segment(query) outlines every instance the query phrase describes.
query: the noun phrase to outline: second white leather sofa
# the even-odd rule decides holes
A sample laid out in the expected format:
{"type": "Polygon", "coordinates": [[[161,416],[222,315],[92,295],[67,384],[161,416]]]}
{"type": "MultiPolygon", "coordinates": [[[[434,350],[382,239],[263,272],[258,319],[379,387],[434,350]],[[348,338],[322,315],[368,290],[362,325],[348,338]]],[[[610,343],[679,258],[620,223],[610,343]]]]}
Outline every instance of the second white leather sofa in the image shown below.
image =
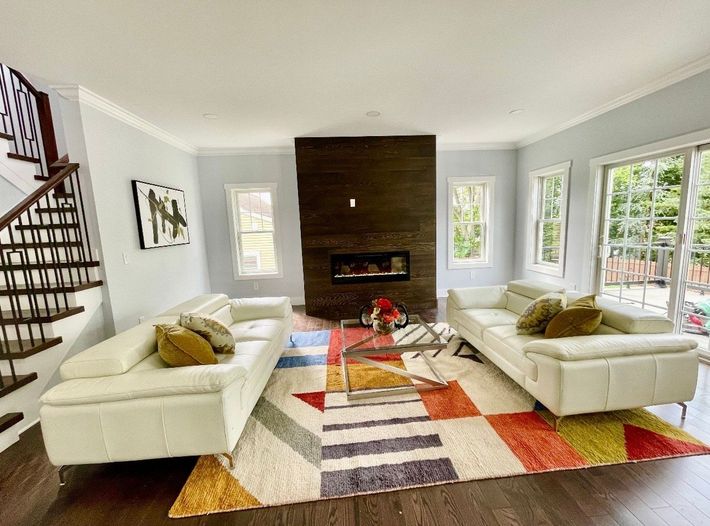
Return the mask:
{"type": "MultiPolygon", "coordinates": [[[[598,298],[597,302],[603,313],[602,323],[593,335],[551,339],[545,339],[543,334],[517,335],[516,322],[527,305],[545,293],[559,290],[560,286],[529,280],[510,281],[506,286],[478,287],[448,290],[447,322],[490,360],[558,417],[577,414],[636,408],[665,403],[681,403],[694,398],[698,373],[697,341],[673,333],[673,323],[664,316],[632,306],[598,298]]],[[[567,292],[569,300],[574,301],[583,295],[577,292],[567,292]]]]}
{"type": "Polygon", "coordinates": [[[292,309],[288,298],[261,298],[230,300],[224,294],[211,294],[196,297],[72,357],[60,367],[63,382],[46,392],[41,399],[40,420],[49,460],[56,466],[223,453],[229,457],[283,350],[292,330],[292,309]],[[235,354],[217,354],[220,364],[172,368],[167,367],[158,354],[154,325],[160,323],[176,323],[181,312],[210,313],[229,327],[237,342],[235,354]]]}

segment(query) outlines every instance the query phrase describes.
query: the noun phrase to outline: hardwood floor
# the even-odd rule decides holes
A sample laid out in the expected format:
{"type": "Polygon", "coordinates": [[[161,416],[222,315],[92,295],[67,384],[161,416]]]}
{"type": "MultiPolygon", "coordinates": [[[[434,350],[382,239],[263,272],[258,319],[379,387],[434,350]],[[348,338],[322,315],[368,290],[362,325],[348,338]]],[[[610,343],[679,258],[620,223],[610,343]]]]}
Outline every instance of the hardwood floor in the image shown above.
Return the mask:
{"type": "MultiPolygon", "coordinates": [[[[526,525],[710,525],[710,455],[524,476],[450,484],[418,489],[176,520],[166,517],[169,509],[195,463],[195,457],[74,467],[68,472],[68,485],[59,488],[56,470],[46,459],[39,426],[35,425],[23,434],[21,440],[0,455],[0,525],[163,525],[336,525],[526,525]]],[[[673,405],[654,407],[652,411],[710,444],[710,368],[702,364],[696,399],[690,403],[686,422],[681,424],[679,407],[673,405]]],[[[316,330],[334,327],[336,322],[307,317],[297,308],[295,318],[296,330],[316,330]]],[[[430,318],[444,319],[442,304],[437,312],[427,313],[430,318]]]]}

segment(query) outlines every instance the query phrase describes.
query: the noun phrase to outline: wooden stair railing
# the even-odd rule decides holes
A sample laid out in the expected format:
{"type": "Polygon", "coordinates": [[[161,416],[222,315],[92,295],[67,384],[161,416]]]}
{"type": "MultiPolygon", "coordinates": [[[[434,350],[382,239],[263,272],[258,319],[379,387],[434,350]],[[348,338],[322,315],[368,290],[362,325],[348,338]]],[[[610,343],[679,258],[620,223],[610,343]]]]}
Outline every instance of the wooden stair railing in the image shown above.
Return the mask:
{"type": "Polygon", "coordinates": [[[20,375],[16,371],[14,362],[62,343],[61,336],[49,334],[44,325],[84,311],[83,307],[71,304],[68,294],[103,284],[91,272],[98,263],[92,260],[92,254],[78,164],[69,162],[38,189],[0,218],[0,366],[10,374],[0,375],[0,397],[36,379],[36,373],[20,375]]]}
{"type": "Polygon", "coordinates": [[[38,164],[39,173],[35,176],[41,180],[46,180],[59,169],[51,167],[59,158],[49,98],[48,94],[36,89],[21,72],[0,63],[0,137],[10,141],[12,152],[8,153],[9,157],[38,164]]]}

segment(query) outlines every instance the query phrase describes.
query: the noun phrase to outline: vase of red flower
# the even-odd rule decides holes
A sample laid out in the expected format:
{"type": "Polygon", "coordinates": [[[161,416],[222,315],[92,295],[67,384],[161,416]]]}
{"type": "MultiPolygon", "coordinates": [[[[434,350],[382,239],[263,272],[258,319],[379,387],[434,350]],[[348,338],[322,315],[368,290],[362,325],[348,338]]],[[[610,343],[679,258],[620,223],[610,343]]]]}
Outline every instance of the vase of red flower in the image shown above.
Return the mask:
{"type": "Polygon", "coordinates": [[[384,335],[391,334],[404,319],[403,310],[400,306],[394,303],[388,298],[381,297],[373,300],[371,304],[363,309],[370,321],[374,330],[379,334],[384,335]]]}

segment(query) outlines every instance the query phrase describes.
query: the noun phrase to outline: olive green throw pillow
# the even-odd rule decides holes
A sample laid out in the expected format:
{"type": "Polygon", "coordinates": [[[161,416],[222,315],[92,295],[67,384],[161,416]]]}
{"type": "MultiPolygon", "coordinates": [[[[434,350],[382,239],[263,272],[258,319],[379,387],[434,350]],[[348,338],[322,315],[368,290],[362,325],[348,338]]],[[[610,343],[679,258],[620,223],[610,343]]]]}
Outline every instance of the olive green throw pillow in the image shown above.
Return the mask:
{"type": "Polygon", "coordinates": [[[566,293],[563,291],[558,292],[550,292],[538,298],[528,305],[519,318],[516,325],[517,334],[526,335],[544,332],[549,322],[566,307],[567,301],[566,293]]]}
{"type": "Polygon", "coordinates": [[[601,323],[603,315],[596,302],[595,295],[589,295],[580,298],[572,303],[564,310],[555,316],[548,325],[545,331],[545,338],[560,338],[565,337],[590,335],[598,328],[601,323]]]}
{"type": "Polygon", "coordinates": [[[545,338],[561,338],[565,337],[591,335],[598,328],[601,323],[602,317],[602,310],[585,307],[569,307],[555,316],[548,325],[545,331],[545,338]]]}
{"type": "Polygon", "coordinates": [[[194,332],[179,325],[170,324],[155,325],[159,356],[170,366],[174,367],[213,364],[217,365],[218,361],[212,348],[208,341],[194,332]]]}

